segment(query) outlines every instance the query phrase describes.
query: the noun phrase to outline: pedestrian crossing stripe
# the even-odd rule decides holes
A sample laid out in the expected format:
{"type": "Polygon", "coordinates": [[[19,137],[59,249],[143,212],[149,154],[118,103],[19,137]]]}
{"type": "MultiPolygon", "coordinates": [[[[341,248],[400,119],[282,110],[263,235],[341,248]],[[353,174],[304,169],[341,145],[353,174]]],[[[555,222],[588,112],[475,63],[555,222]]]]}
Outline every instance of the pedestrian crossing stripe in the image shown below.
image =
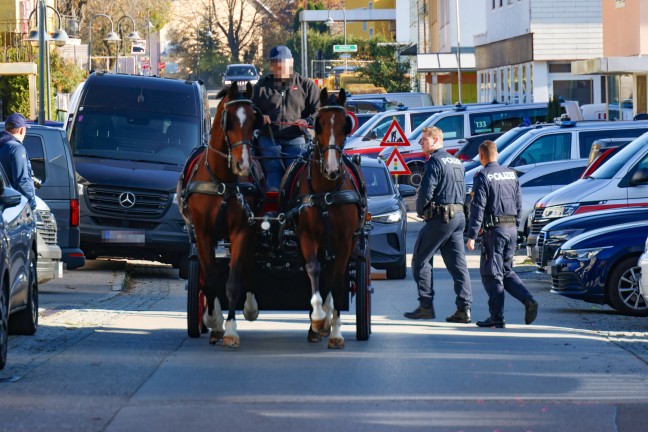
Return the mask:
{"type": "Polygon", "coordinates": [[[397,148],[394,149],[387,161],[386,164],[390,173],[394,175],[401,174],[410,176],[411,172],[397,148]]]}
{"type": "Polygon", "coordinates": [[[389,128],[381,141],[380,146],[411,146],[405,134],[398,123],[396,119],[394,118],[389,128]]]}

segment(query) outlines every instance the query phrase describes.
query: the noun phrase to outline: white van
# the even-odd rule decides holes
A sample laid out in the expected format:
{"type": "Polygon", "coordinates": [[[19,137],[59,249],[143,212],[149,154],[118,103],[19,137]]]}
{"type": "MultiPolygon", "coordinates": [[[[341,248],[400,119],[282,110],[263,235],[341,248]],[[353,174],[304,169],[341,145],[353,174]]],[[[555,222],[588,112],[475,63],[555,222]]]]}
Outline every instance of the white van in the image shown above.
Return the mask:
{"type": "Polygon", "coordinates": [[[562,217],[594,211],[621,207],[648,206],[648,132],[644,134],[626,146],[587,178],[580,179],[547,195],[536,203],[532,219],[529,242],[531,245],[531,234],[536,236],[545,225],[562,217]]]}
{"type": "Polygon", "coordinates": [[[368,99],[384,99],[395,102],[409,108],[425,107],[432,106],[433,102],[431,97],[428,93],[420,92],[397,92],[393,93],[362,94],[350,94],[350,100],[357,99],[367,100],[368,99]]]}

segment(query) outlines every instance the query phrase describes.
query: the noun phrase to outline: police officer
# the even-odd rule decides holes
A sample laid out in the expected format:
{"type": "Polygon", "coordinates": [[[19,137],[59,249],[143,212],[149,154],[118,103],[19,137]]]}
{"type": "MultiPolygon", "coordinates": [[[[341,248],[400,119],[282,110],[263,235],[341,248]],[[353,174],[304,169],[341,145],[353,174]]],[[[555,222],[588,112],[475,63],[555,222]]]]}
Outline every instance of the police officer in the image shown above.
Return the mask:
{"type": "Polygon", "coordinates": [[[472,299],[471,285],[466,262],[463,235],[466,222],[463,210],[463,203],[465,199],[464,167],[460,161],[443,149],[443,135],[441,129],[434,127],[424,128],[420,142],[423,152],[430,157],[426,163],[425,172],[419,188],[416,203],[417,214],[426,221],[418,235],[414,250],[412,262],[413,275],[417,285],[419,296],[419,306],[414,311],[405,313],[404,317],[412,319],[435,319],[433,304],[434,293],[432,275],[433,267],[432,262],[435,253],[440,250],[444,262],[454,281],[454,290],[456,294],[456,312],[445,320],[449,322],[460,323],[470,323],[470,307],[472,299]]]}
{"type": "Polygon", "coordinates": [[[0,162],[10,182],[12,187],[26,197],[33,211],[36,209],[35,189],[31,164],[25,148],[22,143],[26,135],[27,123],[25,117],[18,113],[12,113],[6,118],[4,131],[0,132],[0,162]]]}
{"type": "Polygon", "coordinates": [[[479,147],[480,162],[484,168],[476,174],[473,185],[473,198],[471,206],[469,228],[467,234],[467,249],[474,250],[476,237],[483,226],[480,268],[482,282],[487,292],[490,315],[486,320],[477,322],[478,327],[505,328],[505,322],[503,314],[505,290],[525,305],[525,324],[531,324],[537,317],[538,305],[512,268],[513,259],[517,244],[517,229],[521,215],[522,198],[518,179],[514,171],[497,163],[498,154],[495,142],[485,140],[479,147]]]}
{"type": "Polygon", "coordinates": [[[308,126],[313,126],[316,113],[320,103],[320,92],[314,81],[303,77],[293,71],[293,58],[290,49],[285,46],[275,46],[270,53],[270,74],[263,77],[255,84],[252,100],[262,113],[264,126],[260,130],[258,140],[261,157],[261,162],[266,178],[266,186],[269,191],[274,191],[278,189],[285,170],[293,160],[304,153],[306,146],[304,131],[308,126]]]}

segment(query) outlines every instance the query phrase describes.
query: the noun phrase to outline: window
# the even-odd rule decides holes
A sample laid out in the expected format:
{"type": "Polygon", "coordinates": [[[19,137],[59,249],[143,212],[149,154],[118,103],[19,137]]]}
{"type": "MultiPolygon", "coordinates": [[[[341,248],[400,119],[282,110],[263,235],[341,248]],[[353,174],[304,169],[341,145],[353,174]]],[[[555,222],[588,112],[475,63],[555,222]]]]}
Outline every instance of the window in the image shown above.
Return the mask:
{"type": "Polygon", "coordinates": [[[580,158],[589,158],[589,157],[593,142],[599,139],[610,138],[632,138],[637,137],[647,131],[647,129],[644,128],[640,129],[613,129],[585,132],[581,132],[579,136],[579,146],[580,158]]]}
{"type": "Polygon", "coordinates": [[[389,128],[391,124],[393,119],[396,119],[400,127],[405,131],[405,122],[404,115],[400,114],[402,115],[390,116],[386,117],[378,123],[369,131],[369,136],[373,131],[377,137],[374,139],[380,139],[381,141],[389,128]]]}
{"type": "Polygon", "coordinates": [[[361,167],[367,190],[367,196],[373,196],[390,195],[394,193],[388,171],[382,167],[371,167],[363,165],[361,167]]]}
{"type": "Polygon", "coordinates": [[[369,30],[369,37],[370,39],[373,38],[374,34],[374,30],[375,29],[371,28],[369,30]]]}
{"type": "Polygon", "coordinates": [[[511,167],[542,163],[557,160],[565,160],[570,158],[571,140],[571,133],[562,133],[560,134],[553,134],[540,137],[532,143],[518,155],[510,165],[511,167]]]}
{"type": "Polygon", "coordinates": [[[514,109],[503,111],[494,111],[475,114],[470,114],[470,122],[472,135],[476,135],[485,133],[506,132],[524,123],[533,124],[539,121],[544,121],[546,116],[547,108],[538,108],[536,109],[514,109]]]}
{"type": "Polygon", "coordinates": [[[558,95],[565,100],[571,100],[578,101],[580,106],[581,105],[593,103],[593,83],[591,79],[586,79],[582,80],[553,80],[553,94],[558,95]]]}
{"type": "Polygon", "coordinates": [[[362,25],[362,29],[366,31],[367,29],[367,22],[365,21],[363,21],[362,25]]]}
{"type": "Polygon", "coordinates": [[[463,115],[454,115],[439,120],[434,126],[435,126],[443,131],[443,139],[460,139],[464,137],[463,119],[463,115]]]}
{"type": "Polygon", "coordinates": [[[33,175],[43,182],[46,180],[45,160],[42,137],[38,135],[26,135],[23,144],[24,145],[32,167],[33,175]]]}
{"type": "Polygon", "coordinates": [[[415,129],[431,116],[435,113],[429,112],[423,112],[421,113],[414,113],[410,114],[411,127],[411,131],[415,129]]]}
{"type": "Polygon", "coordinates": [[[521,186],[528,187],[551,186],[561,186],[566,185],[578,179],[578,178],[585,168],[582,167],[578,167],[574,168],[562,169],[561,170],[541,176],[529,181],[521,186]]]}

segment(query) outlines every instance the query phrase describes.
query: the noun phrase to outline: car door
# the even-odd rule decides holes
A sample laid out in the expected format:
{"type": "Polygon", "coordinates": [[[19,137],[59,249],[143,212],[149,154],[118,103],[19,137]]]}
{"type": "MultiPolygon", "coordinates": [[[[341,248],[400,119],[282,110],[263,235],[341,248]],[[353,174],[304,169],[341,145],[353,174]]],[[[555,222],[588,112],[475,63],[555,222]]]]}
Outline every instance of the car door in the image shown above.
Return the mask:
{"type": "Polygon", "coordinates": [[[464,138],[464,131],[465,127],[464,120],[466,116],[462,113],[451,115],[441,118],[433,125],[442,130],[443,134],[444,146],[447,149],[457,149],[463,145],[466,142],[464,138]]]}
{"type": "Polygon", "coordinates": [[[558,133],[543,135],[528,143],[525,148],[520,150],[507,165],[511,167],[515,167],[527,165],[532,165],[554,161],[567,160],[571,158],[572,136],[572,132],[566,132],[562,133],[558,133]]]}
{"type": "Polygon", "coordinates": [[[405,117],[404,112],[400,114],[388,115],[377,122],[374,126],[369,129],[362,139],[362,148],[370,148],[379,147],[384,137],[391,125],[394,119],[398,122],[399,126],[405,131],[405,117]]]}
{"type": "Polygon", "coordinates": [[[639,184],[631,185],[629,179],[639,170],[648,170],[648,153],[646,153],[633,167],[629,169],[628,174],[623,179],[617,187],[614,181],[615,188],[621,187],[627,190],[627,202],[629,206],[638,205],[646,205],[648,202],[648,184],[639,184]]]}

